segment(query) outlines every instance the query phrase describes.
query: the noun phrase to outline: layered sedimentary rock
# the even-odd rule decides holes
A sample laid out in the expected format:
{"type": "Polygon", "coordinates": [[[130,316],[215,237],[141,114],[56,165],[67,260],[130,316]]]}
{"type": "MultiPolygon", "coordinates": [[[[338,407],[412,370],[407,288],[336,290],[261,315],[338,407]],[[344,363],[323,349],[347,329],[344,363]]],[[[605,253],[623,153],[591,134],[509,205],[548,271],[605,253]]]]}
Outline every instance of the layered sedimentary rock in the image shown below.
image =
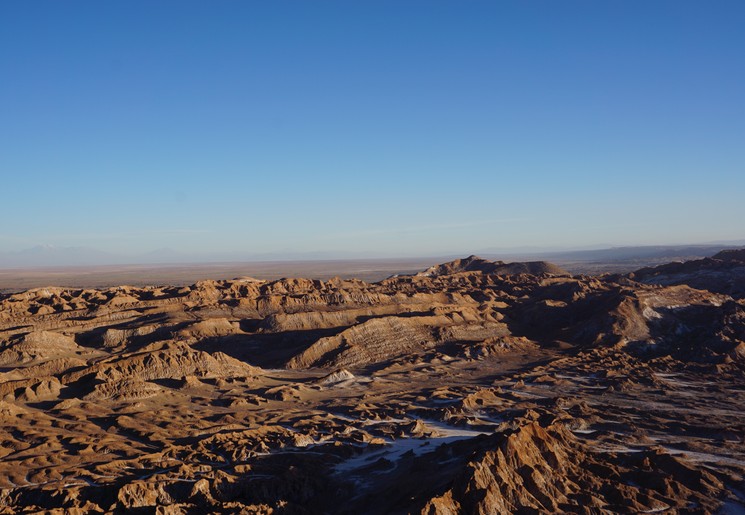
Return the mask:
{"type": "Polygon", "coordinates": [[[745,301],[738,286],[744,261],[739,251],[700,261],[641,270],[627,276],[572,276],[550,263],[501,263],[471,257],[371,284],[355,280],[320,281],[307,279],[203,281],[188,287],[42,288],[0,297],[0,512],[59,510],[87,512],[132,511],[171,513],[239,512],[250,513],[547,513],[732,512],[744,507],[745,439],[745,301]]]}

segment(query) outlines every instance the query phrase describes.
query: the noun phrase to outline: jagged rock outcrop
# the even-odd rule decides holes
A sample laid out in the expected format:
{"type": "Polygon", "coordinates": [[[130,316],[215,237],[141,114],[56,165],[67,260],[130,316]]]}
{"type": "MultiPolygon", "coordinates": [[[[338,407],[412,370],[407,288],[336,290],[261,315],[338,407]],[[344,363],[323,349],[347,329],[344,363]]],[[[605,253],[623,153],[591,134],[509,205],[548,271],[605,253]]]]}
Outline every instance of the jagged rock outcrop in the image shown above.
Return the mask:
{"type": "Polygon", "coordinates": [[[641,270],[632,275],[571,276],[549,263],[501,263],[471,257],[373,283],[343,279],[207,280],[188,286],[117,287],[96,289],[42,288],[0,296],[0,512],[335,513],[716,513],[745,509],[745,462],[743,405],[745,396],[745,301],[738,286],[745,263],[739,250],[700,261],[641,270]]]}
{"type": "Polygon", "coordinates": [[[531,422],[509,433],[494,436],[495,447],[484,451],[478,451],[453,481],[452,486],[442,494],[429,500],[422,510],[423,514],[471,513],[478,514],[507,513],[616,513],[673,511],[695,506],[704,511],[715,510],[718,503],[712,502],[711,495],[722,487],[722,483],[713,473],[695,469],[660,449],[653,449],[638,456],[599,455],[586,448],[560,422],[544,427],[539,422],[531,422]],[[679,489],[670,489],[669,484],[679,484],[679,489]]]}

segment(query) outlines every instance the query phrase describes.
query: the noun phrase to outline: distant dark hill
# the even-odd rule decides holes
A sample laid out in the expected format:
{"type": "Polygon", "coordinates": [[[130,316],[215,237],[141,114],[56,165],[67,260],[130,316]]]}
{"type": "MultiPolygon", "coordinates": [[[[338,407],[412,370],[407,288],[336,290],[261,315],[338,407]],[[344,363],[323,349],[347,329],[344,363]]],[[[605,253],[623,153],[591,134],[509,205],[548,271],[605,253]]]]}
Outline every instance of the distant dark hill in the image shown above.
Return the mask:
{"type": "Polygon", "coordinates": [[[741,249],[732,249],[724,250],[711,257],[715,259],[727,262],[739,262],[745,264],[745,248],[741,249]]]}
{"type": "Polygon", "coordinates": [[[459,259],[431,267],[424,271],[415,275],[420,276],[431,277],[449,275],[466,272],[481,272],[485,274],[504,275],[514,275],[523,274],[540,275],[544,274],[559,275],[571,275],[558,266],[548,262],[543,261],[507,263],[500,261],[489,261],[473,255],[463,259],[459,259]]]}
{"type": "Polygon", "coordinates": [[[699,289],[703,289],[718,293],[723,293],[739,298],[745,298],[745,249],[733,249],[721,251],[709,258],[670,263],[653,267],[646,267],[629,274],[629,277],[637,281],[649,284],[670,285],[687,285],[699,289]]]}

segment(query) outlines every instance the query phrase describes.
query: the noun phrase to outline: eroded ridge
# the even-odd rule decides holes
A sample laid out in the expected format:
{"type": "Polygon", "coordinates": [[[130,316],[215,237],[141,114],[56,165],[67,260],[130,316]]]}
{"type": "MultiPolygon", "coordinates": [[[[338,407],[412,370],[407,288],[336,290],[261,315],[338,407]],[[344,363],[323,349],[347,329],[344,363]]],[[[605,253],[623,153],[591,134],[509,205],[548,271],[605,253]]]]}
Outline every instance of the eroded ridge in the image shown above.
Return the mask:
{"type": "Polygon", "coordinates": [[[642,270],[627,276],[571,276],[551,263],[500,263],[471,257],[372,284],[354,280],[317,281],[308,279],[205,281],[186,287],[83,289],[42,288],[0,297],[0,509],[5,513],[57,510],[61,512],[280,513],[741,513],[745,508],[745,320],[740,255],[736,252],[697,262],[642,270]]]}

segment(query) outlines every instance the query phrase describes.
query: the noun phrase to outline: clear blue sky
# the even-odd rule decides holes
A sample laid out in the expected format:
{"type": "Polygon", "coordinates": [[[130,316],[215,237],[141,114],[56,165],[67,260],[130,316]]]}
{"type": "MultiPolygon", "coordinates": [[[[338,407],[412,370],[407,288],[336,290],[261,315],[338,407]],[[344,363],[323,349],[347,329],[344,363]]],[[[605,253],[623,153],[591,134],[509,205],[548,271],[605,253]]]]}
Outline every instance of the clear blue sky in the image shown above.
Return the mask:
{"type": "Polygon", "coordinates": [[[540,247],[698,242],[745,238],[745,2],[737,1],[365,1],[8,1],[0,2],[0,171],[4,193],[0,207],[0,251],[18,250],[39,244],[92,247],[113,252],[143,252],[166,246],[181,252],[366,251],[400,255],[464,252],[493,247],[540,247]]]}

